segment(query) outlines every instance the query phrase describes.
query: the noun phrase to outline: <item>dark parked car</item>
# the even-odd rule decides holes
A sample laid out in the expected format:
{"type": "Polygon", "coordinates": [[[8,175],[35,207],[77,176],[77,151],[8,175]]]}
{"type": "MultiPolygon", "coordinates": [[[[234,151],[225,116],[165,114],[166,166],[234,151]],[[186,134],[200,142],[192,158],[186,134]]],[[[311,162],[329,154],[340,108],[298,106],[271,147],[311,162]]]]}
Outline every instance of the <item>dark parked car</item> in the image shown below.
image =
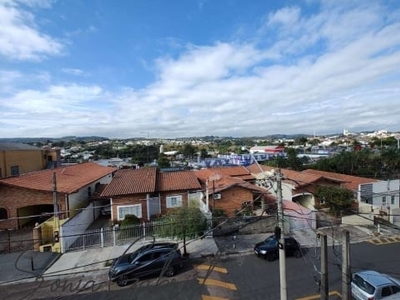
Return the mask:
{"type": "Polygon", "coordinates": [[[161,274],[170,277],[174,275],[177,269],[182,267],[182,256],[177,243],[153,243],[142,246],[132,253],[125,254],[114,260],[109,270],[109,279],[121,286],[125,286],[130,282],[132,278],[139,278],[151,275],[157,275],[161,274]]]}
{"type": "MultiPolygon", "coordinates": [[[[254,252],[257,256],[262,257],[268,260],[268,261],[272,261],[279,257],[279,248],[278,241],[275,236],[276,235],[271,235],[265,240],[256,244],[254,248],[254,252]]],[[[285,252],[287,256],[293,256],[297,258],[302,256],[300,245],[293,237],[285,237],[285,252]]]]}

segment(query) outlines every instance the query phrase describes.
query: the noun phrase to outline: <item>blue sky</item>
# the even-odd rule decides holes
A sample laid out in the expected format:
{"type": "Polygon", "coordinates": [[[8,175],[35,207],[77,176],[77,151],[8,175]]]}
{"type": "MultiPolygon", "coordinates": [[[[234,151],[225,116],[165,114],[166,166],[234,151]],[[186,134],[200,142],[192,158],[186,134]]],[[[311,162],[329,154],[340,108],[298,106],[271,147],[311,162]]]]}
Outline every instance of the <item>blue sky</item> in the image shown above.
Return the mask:
{"type": "Polygon", "coordinates": [[[278,133],[289,134],[325,134],[341,132],[345,129],[353,131],[377,130],[400,131],[400,2],[396,0],[378,1],[318,0],[288,1],[230,0],[53,0],[0,0],[0,137],[51,137],[95,135],[117,138],[124,138],[144,136],[166,138],[212,135],[223,136],[261,136],[278,133]]]}

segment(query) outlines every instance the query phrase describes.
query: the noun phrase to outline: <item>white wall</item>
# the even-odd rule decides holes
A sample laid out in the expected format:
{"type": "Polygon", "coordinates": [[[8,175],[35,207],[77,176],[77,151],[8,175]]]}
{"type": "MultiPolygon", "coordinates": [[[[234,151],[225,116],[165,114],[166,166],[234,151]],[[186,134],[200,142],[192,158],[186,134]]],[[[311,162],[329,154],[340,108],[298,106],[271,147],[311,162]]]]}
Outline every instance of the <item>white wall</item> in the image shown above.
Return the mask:
{"type": "Polygon", "coordinates": [[[345,225],[360,225],[358,226],[365,225],[374,225],[373,218],[371,219],[368,218],[368,215],[362,216],[364,217],[357,215],[353,215],[349,216],[346,216],[342,217],[342,224],[345,225]]]}
{"type": "Polygon", "coordinates": [[[399,190],[400,180],[396,179],[396,180],[381,181],[375,182],[368,184],[363,184],[359,185],[358,200],[361,203],[365,203],[368,199],[370,204],[371,204],[376,208],[384,208],[389,207],[392,209],[400,207],[399,190]],[[373,187],[367,192],[365,192],[367,186],[373,187]],[[384,196],[386,198],[386,202],[383,201],[384,196]],[[392,203],[392,196],[394,199],[392,203]]]}
{"type": "Polygon", "coordinates": [[[64,253],[76,240],[76,239],[80,237],[95,219],[94,216],[94,206],[92,202],[87,208],[82,210],[77,214],[62,225],[60,226],[61,248],[61,252],[64,253]]]}
{"type": "Polygon", "coordinates": [[[78,212],[74,210],[80,209],[86,207],[89,203],[88,204],[89,192],[89,186],[91,190],[92,195],[95,191],[96,184],[106,184],[110,183],[112,179],[112,175],[110,174],[80,189],[75,193],[68,195],[69,203],[69,209],[71,214],[72,212],[72,216],[78,212]]]}

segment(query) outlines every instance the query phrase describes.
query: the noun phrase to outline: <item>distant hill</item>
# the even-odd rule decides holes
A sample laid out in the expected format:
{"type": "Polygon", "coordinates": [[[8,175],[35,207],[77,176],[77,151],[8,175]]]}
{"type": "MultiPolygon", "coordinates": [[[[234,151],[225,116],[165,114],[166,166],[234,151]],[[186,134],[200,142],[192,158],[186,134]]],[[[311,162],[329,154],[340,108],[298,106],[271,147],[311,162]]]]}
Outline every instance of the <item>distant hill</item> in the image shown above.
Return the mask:
{"type": "Polygon", "coordinates": [[[36,143],[41,142],[39,143],[56,142],[63,141],[67,142],[72,141],[82,141],[86,142],[93,141],[98,141],[109,140],[109,138],[97,136],[86,136],[82,137],[70,136],[65,136],[67,137],[55,138],[44,137],[32,138],[23,138],[25,137],[17,138],[0,138],[0,142],[17,143],[24,143],[29,144],[36,143]]]}

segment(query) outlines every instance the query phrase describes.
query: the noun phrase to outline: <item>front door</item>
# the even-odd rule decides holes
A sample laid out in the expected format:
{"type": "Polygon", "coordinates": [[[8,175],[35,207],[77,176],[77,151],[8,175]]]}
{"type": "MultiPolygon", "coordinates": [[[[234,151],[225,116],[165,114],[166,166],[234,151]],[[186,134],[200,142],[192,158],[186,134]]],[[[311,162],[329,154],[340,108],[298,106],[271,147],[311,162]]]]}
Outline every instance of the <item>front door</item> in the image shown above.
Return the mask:
{"type": "Polygon", "coordinates": [[[147,198],[147,217],[149,221],[152,216],[153,216],[161,213],[160,206],[160,198],[158,197],[147,198]]]}

